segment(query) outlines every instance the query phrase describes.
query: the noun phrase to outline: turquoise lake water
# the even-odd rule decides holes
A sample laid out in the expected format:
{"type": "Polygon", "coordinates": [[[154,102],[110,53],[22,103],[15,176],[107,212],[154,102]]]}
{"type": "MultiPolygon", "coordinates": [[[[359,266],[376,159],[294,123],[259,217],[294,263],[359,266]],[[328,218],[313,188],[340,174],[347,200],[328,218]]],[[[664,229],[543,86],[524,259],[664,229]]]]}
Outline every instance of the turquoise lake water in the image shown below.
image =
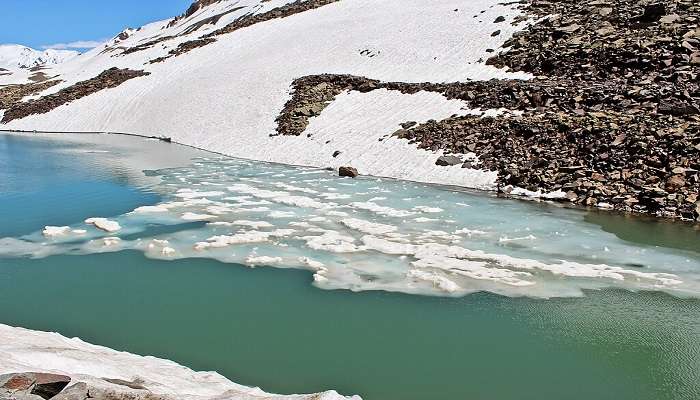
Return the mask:
{"type": "MultiPolygon", "coordinates": [[[[177,146],[131,138],[0,136],[0,237],[8,237],[0,263],[0,323],[52,331],[121,350],[167,358],[199,370],[216,370],[234,381],[279,393],[312,392],[328,389],[375,399],[700,399],[700,303],[696,289],[699,232],[693,227],[502,199],[395,181],[365,179],[345,188],[310,170],[224,160],[203,160],[207,155],[177,146]],[[519,280],[494,281],[494,275],[466,276],[432,266],[412,265],[398,256],[364,248],[350,254],[310,248],[319,242],[291,236],[194,252],[187,250],[231,225],[209,225],[213,220],[199,217],[228,201],[247,207],[216,215],[218,222],[264,221],[272,225],[249,233],[289,226],[302,229],[296,222],[311,221],[322,236],[335,232],[353,239],[333,241],[334,245],[368,246],[388,230],[415,246],[433,244],[483,251],[469,262],[488,260],[488,267],[533,284],[518,287],[519,280]],[[625,270],[673,275],[683,283],[665,286],[648,277],[621,271],[624,281],[606,277],[575,277],[550,271],[561,258],[576,266],[601,263],[625,270]],[[84,229],[83,219],[98,216],[120,221],[122,232],[108,234],[90,230],[85,238],[45,239],[39,233],[46,224],[84,229]],[[216,199],[212,188],[222,181],[240,192],[225,194],[237,200],[219,199],[216,204],[179,204],[156,216],[128,213],[136,208],[204,198],[181,189],[188,186],[216,199]],[[251,256],[281,256],[279,268],[250,268],[251,256]],[[371,221],[373,234],[351,232],[347,218],[336,213],[348,213],[354,220],[371,221]],[[403,268],[433,273],[434,284],[403,279],[403,268]],[[328,272],[291,263],[300,255],[324,263],[328,272]],[[493,254],[539,263],[532,269],[515,268],[493,254]],[[167,256],[147,246],[155,240],[167,240],[176,253],[167,256]],[[116,248],[96,247],[90,243],[117,236],[122,240],[116,248]],[[49,243],[53,251],[40,255],[33,246],[49,243]],[[336,196],[321,196],[320,187],[336,189],[336,196]],[[456,292],[445,291],[445,279],[459,287],[456,292]],[[449,221],[470,233],[455,235],[449,221]],[[459,212],[450,208],[457,202],[471,206],[459,212]],[[15,250],[16,240],[26,241],[28,249],[15,250]],[[367,202],[385,207],[368,211],[367,202]],[[181,219],[186,213],[201,215],[197,218],[181,219]],[[300,173],[316,178],[304,183],[300,173]],[[296,195],[280,195],[273,187],[296,195]],[[442,228],[448,236],[433,233],[442,228]]],[[[407,258],[425,257],[419,251],[407,258]]]]}

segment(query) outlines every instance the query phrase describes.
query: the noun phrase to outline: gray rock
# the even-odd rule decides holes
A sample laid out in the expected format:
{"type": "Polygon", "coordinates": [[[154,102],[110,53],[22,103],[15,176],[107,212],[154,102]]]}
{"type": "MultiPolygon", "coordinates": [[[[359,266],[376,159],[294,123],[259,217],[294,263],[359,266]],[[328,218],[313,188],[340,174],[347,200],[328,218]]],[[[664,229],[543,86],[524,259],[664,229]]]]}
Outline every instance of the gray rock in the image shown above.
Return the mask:
{"type": "Polygon", "coordinates": [[[684,176],[682,175],[673,175],[667,180],[666,184],[666,188],[668,192],[675,192],[682,188],[686,185],[686,180],[684,176]]]}
{"type": "Polygon", "coordinates": [[[88,387],[86,383],[82,382],[78,382],[65,389],[60,393],[50,400],[84,400],[89,398],[88,387]]]}
{"type": "Polygon", "coordinates": [[[103,378],[106,381],[113,384],[127,387],[132,389],[143,390],[148,389],[144,386],[143,385],[144,381],[140,379],[136,379],[132,381],[126,381],[121,379],[103,378]]]}
{"type": "Polygon", "coordinates": [[[451,166],[455,165],[460,164],[463,162],[461,158],[455,156],[449,155],[447,156],[442,156],[440,157],[436,160],[435,165],[442,166],[451,166]]]}
{"type": "Polygon", "coordinates": [[[44,400],[42,397],[24,392],[15,392],[3,390],[0,390],[0,400],[44,400]]]}

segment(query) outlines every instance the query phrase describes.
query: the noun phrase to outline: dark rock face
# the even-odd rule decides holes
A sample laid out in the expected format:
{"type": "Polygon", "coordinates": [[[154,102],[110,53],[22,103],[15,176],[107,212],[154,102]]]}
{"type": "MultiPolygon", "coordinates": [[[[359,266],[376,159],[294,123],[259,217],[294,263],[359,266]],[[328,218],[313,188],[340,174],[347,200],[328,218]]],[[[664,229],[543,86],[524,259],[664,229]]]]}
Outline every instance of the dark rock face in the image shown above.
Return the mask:
{"type": "Polygon", "coordinates": [[[39,373],[34,373],[35,381],[34,387],[31,392],[31,394],[37,395],[45,399],[50,399],[59,393],[70,383],[71,379],[70,377],[62,375],[39,373]]]}
{"type": "Polygon", "coordinates": [[[143,71],[136,71],[125,69],[112,68],[102,72],[102,73],[96,77],[85,81],[79,82],[69,87],[62,89],[57,93],[45,96],[38,99],[25,102],[18,102],[11,105],[4,113],[1,123],[7,123],[16,119],[21,119],[34,114],[41,114],[46,113],[62,105],[100,91],[106,89],[116,87],[129,80],[138,77],[150,74],[143,71]]]}
{"type": "Polygon", "coordinates": [[[348,177],[355,178],[360,175],[359,174],[357,169],[349,166],[344,166],[339,168],[339,176],[342,177],[348,177]]]}
{"type": "Polygon", "coordinates": [[[644,8],[644,12],[639,18],[635,18],[640,22],[645,23],[651,23],[658,22],[666,13],[666,6],[662,3],[654,3],[652,4],[647,4],[644,8]]]}

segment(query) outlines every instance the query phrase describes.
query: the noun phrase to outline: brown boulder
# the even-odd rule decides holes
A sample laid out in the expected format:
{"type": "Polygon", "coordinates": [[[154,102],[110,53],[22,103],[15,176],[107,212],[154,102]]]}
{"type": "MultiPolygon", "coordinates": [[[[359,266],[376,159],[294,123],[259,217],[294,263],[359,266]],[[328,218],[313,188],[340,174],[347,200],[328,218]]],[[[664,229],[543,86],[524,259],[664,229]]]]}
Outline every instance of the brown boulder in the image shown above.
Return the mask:
{"type": "Polygon", "coordinates": [[[673,176],[669,178],[666,182],[666,188],[668,192],[675,192],[684,187],[685,187],[686,183],[687,183],[685,177],[682,175],[673,175],[673,176]]]}
{"type": "Polygon", "coordinates": [[[0,382],[4,381],[1,387],[8,390],[15,391],[25,391],[29,390],[35,381],[31,374],[11,374],[9,375],[0,376],[0,382]]]}
{"type": "Polygon", "coordinates": [[[342,177],[349,177],[354,178],[360,175],[357,169],[353,167],[348,166],[344,166],[339,168],[339,176],[342,177]]]}

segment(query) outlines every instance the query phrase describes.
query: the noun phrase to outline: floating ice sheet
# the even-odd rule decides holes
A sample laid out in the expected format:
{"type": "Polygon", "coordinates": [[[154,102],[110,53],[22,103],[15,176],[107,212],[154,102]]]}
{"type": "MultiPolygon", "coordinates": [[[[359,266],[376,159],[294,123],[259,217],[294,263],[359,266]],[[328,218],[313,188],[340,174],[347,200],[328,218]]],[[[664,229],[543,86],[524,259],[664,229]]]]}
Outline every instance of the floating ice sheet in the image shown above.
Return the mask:
{"type": "Polygon", "coordinates": [[[44,257],[56,254],[81,254],[136,249],[153,258],[164,259],[204,257],[256,267],[268,266],[306,269],[314,273],[313,284],[325,289],[383,290],[432,295],[458,296],[477,291],[488,291],[510,296],[552,297],[581,295],[583,289],[619,287],[635,290],[662,290],[685,296],[700,296],[700,254],[628,243],[586,221],[582,211],[476,195],[417,183],[375,178],[348,179],[335,177],[333,172],[221,158],[196,160],[189,166],[158,171],[162,180],[154,187],[164,199],[160,204],[144,206],[118,217],[92,218],[69,227],[49,227],[26,237],[0,239],[0,255],[44,257]],[[172,227],[165,234],[152,228],[160,225],[172,227]]]}

